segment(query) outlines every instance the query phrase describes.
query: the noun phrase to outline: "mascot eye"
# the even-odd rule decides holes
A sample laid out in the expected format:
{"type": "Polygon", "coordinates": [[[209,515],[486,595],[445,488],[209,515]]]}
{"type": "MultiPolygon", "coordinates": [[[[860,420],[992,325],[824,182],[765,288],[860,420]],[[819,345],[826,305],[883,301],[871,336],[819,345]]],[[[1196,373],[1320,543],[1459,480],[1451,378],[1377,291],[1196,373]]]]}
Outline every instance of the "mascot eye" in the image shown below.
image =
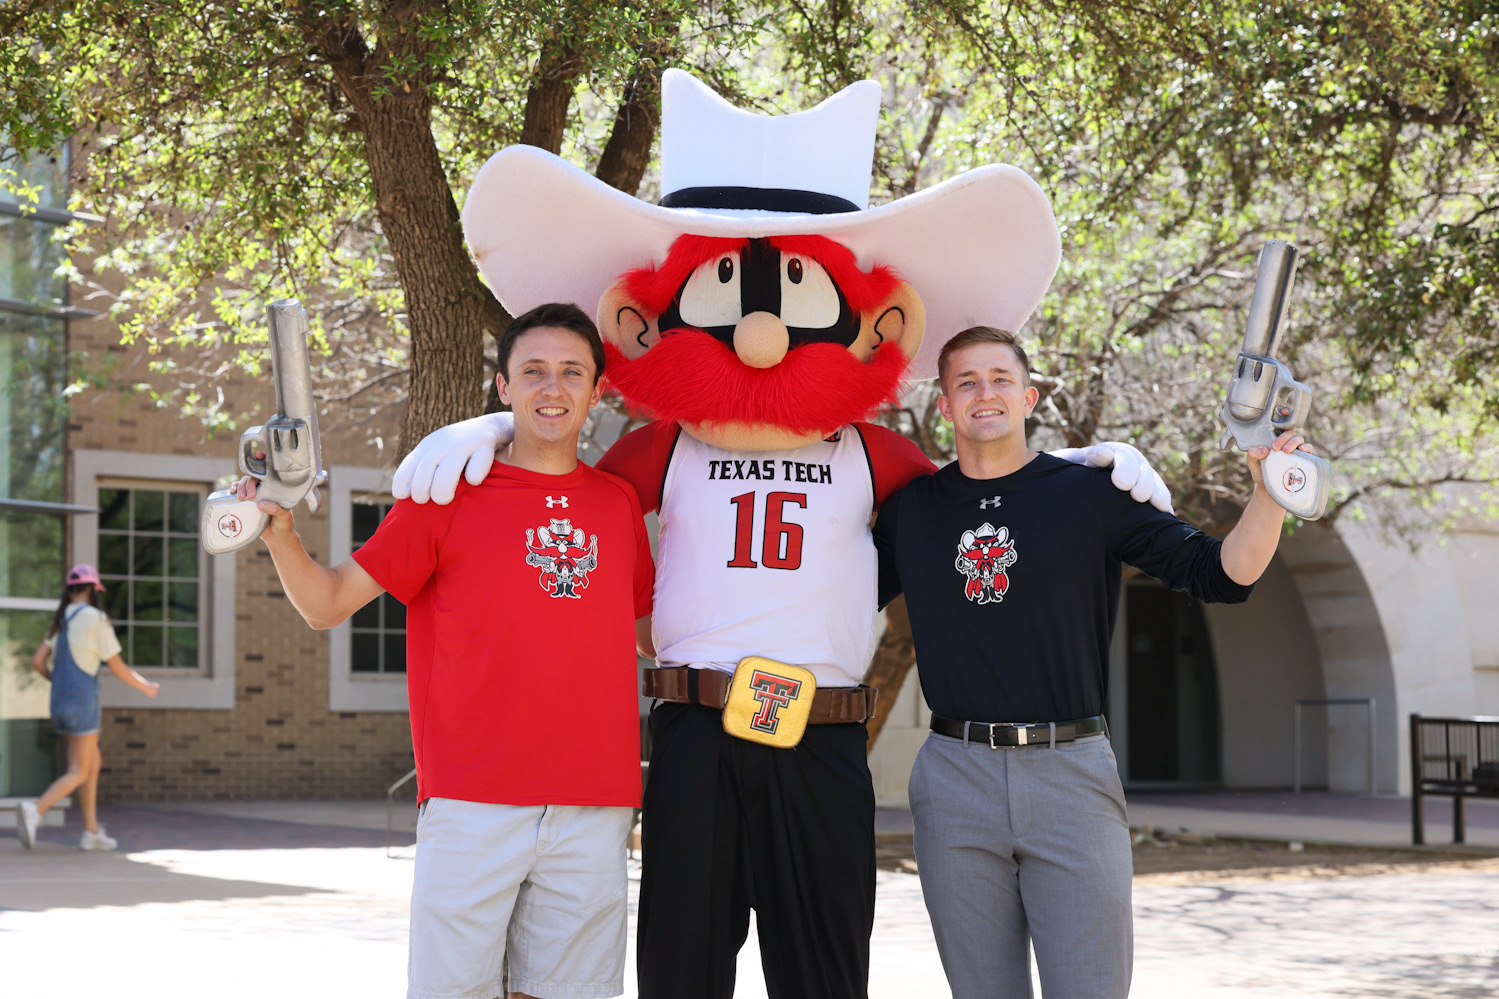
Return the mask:
{"type": "Polygon", "coordinates": [[[679,299],[679,313],[684,324],[702,329],[735,325],[742,316],[741,289],[741,268],[738,264],[738,254],[727,254],[704,263],[693,272],[683,287],[679,299]]]}
{"type": "Polygon", "coordinates": [[[789,327],[814,330],[824,329],[834,326],[840,319],[840,304],[838,292],[832,280],[823,267],[811,258],[787,253],[783,258],[782,267],[780,318],[789,327]]]}

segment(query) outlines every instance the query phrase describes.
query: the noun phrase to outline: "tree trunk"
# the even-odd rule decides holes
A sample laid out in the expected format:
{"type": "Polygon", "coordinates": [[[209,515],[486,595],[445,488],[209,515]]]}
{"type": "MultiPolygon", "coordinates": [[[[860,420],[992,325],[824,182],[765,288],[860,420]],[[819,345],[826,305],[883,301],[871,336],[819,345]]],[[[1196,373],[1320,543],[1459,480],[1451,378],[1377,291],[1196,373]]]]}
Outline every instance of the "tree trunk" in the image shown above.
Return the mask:
{"type": "Polygon", "coordinates": [[[401,437],[401,456],[430,432],[452,422],[480,414],[484,392],[482,347],[486,324],[486,289],[481,285],[475,265],[464,246],[458,212],[430,130],[429,105],[425,97],[406,101],[394,92],[372,102],[368,113],[361,113],[380,219],[402,284],[411,336],[411,368],[407,407],[401,437]]]}
{"type": "Polygon", "coordinates": [[[582,50],[554,38],[545,45],[539,58],[532,84],[528,90],[522,128],[518,143],[536,146],[555,154],[560,153],[572,95],[583,67],[582,50]]]}
{"type": "Polygon", "coordinates": [[[915,663],[914,646],[905,599],[901,595],[886,608],[887,626],[866,674],[865,683],[879,690],[875,715],[868,723],[867,752],[872,750],[901,692],[908,673],[915,663]]]}
{"type": "Polygon", "coordinates": [[[650,159],[651,150],[659,123],[659,107],[661,68],[658,63],[648,67],[643,64],[627,87],[615,119],[610,136],[602,153],[595,174],[600,180],[621,191],[633,195],[637,193],[650,159]]]}
{"type": "MultiPolygon", "coordinates": [[[[371,53],[354,23],[320,20],[307,24],[310,43],[329,63],[339,87],[357,114],[375,195],[377,214],[403,289],[412,345],[408,397],[398,458],[429,432],[451,422],[480,414],[484,399],[482,347],[490,296],[464,246],[458,212],[431,128],[431,101],[425,78],[391,79],[385,62],[392,57],[383,44],[380,52],[371,53]]],[[[392,45],[403,46],[396,58],[420,57],[420,39],[416,32],[395,32],[392,45]]]]}

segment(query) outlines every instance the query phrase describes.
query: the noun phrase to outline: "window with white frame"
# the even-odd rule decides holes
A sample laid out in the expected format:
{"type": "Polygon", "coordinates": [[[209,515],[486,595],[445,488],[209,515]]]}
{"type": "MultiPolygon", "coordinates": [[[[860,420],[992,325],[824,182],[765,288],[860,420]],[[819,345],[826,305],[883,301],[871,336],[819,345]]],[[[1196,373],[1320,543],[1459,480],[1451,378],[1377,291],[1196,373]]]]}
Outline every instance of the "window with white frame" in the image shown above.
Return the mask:
{"type": "Polygon", "coordinates": [[[69,531],[72,560],[100,566],[111,603],[109,607],[122,641],[128,628],[136,654],[151,653],[153,639],[161,642],[161,662],[153,664],[136,659],[129,664],[154,671],[170,670],[170,680],[152,700],[122,684],[106,682],[100,696],[105,707],[231,710],[235,705],[236,617],[236,556],[210,558],[198,548],[197,519],[211,485],[235,470],[233,455],[214,457],[104,450],[78,449],[71,452],[72,470],[68,489],[71,502],[88,510],[73,516],[69,531]],[[188,659],[194,629],[196,633],[196,666],[171,664],[175,647],[179,663],[188,659]],[[159,604],[150,585],[134,589],[134,583],[161,583],[159,604]],[[159,630],[138,642],[133,635],[137,628],[159,630]],[[161,504],[159,522],[152,497],[141,494],[156,494],[161,504]],[[148,468],[153,479],[138,478],[148,468]],[[101,546],[108,550],[108,558],[101,558],[101,546]],[[191,501],[192,521],[186,517],[191,501]]]}
{"type": "MultiPolygon", "coordinates": [[[[355,673],[402,674],[406,673],[406,607],[390,593],[383,593],[377,598],[355,612],[350,619],[350,670],[355,673]]],[[[388,497],[355,494],[351,501],[351,554],[371,538],[395,502],[388,497]]]]}
{"type": "Polygon", "coordinates": [[[204,486],[124,481],[101,483],[98,492],[98,568],[106,589],[102,600],[119,636],[126,662],[139,669],[201,670],[205,666],[207,561],[198,540],[198,524],[205,493],[204,486]]]}
{"type": "MultiPolygon", "coordinates": [[[[384,593],[331,631],[329,637],[329,710],[341,712],[405,712],[408,708],[406,681],[406,608],[390,595],[384,593]]],[[[327,505],[329,536],[328,564],[337,565],[350,557],[373,535],[394,504],[389,494],[390,475],[381,469],[356,466],[331,466],[329,472],[327,505]]]]}

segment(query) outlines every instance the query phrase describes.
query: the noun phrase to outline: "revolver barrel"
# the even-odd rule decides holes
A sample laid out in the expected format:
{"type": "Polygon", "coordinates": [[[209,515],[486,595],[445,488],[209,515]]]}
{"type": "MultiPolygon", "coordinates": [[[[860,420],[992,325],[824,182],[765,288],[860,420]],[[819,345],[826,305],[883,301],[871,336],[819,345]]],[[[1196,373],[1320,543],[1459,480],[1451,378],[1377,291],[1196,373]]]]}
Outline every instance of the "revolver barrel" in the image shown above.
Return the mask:
{"type": "Polygon", "coordinates": [[[1271,240],[1266,243],[1260,254],[1257,279],[1244,334],[1242,354],[1268,358],[1276,358],[1298,259],[1297,247],[1283,241],[1271,240]]]}
{"type": "MultiPolygon", "coordinates": [[[[267,309],[276,414],[262,426],[252,428],[242,436],[240,462],[243,471],[262,480],[260,498],[272,500],[289,509],[307,495],[322,470],[316,408],[306,343],[310,327],[305,311],[295,299],[274,301],[267,309]]],[[[314,493],[308,499],[315,510],[317,499],[314,493]]]]}
{"type": "Polygon", "coordinates": [[[311,328],[307,316],[297,299],[285,299],[272,302],[267,311],[272,359],[273,381],[278,415],[315,424],[317,413],[312,389],[310,368],[307,356],[306,341],[311,328]]]}

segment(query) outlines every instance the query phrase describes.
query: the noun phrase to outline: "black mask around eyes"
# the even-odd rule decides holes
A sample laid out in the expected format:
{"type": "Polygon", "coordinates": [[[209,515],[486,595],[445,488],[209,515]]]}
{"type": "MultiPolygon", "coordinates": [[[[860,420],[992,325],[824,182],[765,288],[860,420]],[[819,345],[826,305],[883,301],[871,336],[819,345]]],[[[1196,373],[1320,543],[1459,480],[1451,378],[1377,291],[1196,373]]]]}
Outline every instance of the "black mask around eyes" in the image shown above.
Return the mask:
{"type": "Polygon", "coordinates": [[[664,332],[681,328],[700,328],[731,347],[736,323],[747,314],[764,311],[778,316],[787,326],[791,346],[814,342],[831,342],[847,347],[855,343],[861,328],[860,317],[851,310],[846,298],[822,266],[809,256],[783,253],[766,239],[753,239],[742,249],[718,255],[693,271],[659,319],[659,329],[664,332]]]}

